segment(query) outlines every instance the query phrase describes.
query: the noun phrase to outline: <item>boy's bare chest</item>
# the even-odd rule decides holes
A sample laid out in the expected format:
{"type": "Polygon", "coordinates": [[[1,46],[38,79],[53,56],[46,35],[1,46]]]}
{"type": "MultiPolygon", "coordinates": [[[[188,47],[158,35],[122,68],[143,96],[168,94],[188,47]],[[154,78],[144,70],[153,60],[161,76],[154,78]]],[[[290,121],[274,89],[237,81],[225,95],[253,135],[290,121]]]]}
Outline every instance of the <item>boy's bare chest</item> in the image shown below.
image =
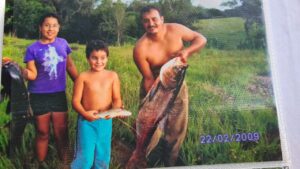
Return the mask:
{"type": "Polygon", "coordinates": [[[104,79],[98,80],[92,78],[94,77],[92,77],[87,81],[86,81],[84,85],[84,89],[92,94],[95,93],[97,93],[102,92],[100,93],[106,92],[111,90],[112,86],[112,81],[108,79],[104,79]]]}

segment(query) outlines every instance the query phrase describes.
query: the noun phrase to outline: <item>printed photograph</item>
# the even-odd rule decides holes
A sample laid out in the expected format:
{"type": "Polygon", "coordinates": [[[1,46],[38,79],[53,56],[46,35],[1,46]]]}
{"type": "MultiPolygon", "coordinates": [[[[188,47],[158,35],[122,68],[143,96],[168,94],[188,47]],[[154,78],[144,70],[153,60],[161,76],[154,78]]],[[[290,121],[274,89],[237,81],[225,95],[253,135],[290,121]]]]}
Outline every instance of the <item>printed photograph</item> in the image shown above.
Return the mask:
{"type": "Polygon", "coordinates": [[[262,2],[261,0],[6,0],[1,75],[0,122],[0,168],[22,169],[91,169],[130,169],[171,167],[282,161],[282,154],[278,118],[272,82],[262,2]]]}

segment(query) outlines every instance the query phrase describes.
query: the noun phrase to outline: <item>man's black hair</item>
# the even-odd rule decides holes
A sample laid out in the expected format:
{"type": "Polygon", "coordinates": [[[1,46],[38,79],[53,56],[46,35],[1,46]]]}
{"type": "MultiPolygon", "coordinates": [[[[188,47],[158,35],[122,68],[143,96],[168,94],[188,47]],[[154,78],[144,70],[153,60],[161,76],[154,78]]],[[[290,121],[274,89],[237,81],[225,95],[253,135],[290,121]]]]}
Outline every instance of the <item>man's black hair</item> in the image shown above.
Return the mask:
{"type": "Polygon", "coordinates": [[[162,16],[162,14],[160,8],[156,6],[150,5],[143,7],[140,11],[140,16],[142,19],[143,14],[152,11],[150,10],[154,10],[158,11],[159,15],[162,16]]]}
{"type": "Polygon", "coordinates": [[[89,58],[91,53],[95,50],[97,51],[102,50],[106,52],[107,56],[109,56],[109,53],[108,46],[104,41],[100,40],[91,40],[91,41],[87,43],[86,48],[86,57],[89,58]]]}
{"type": "Polygon", "coordinates": [[[61,24],[61,21],[58,15],[54,13],[48,13],[44,14],[40,19],[39,22],[39,26],[41,26],[45,20],[46,18],[50,18],[51,17],[56,18],[59,24],[61,24]]]}

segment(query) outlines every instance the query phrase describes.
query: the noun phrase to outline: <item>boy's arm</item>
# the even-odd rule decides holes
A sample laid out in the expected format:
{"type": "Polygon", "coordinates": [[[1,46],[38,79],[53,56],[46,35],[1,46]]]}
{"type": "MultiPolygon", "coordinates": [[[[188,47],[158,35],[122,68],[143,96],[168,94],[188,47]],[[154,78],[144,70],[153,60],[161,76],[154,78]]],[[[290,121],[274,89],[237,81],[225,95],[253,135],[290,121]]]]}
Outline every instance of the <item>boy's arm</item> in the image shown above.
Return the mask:
{"type": "Polygon", "coordinates": [[[98,112],[96,110],[92,111],[86,111],[81,103],[81,101],[83,93],[84,84],[84,80],[82,76],[78,76],[78,77],[75,81],[73,90],[72,105],[75,110],[76,111],[85,118],[85,119],[89,121],[93,121],[100,118],[97,115],[98,112]]]}
{"type": "Polygon", "coordinates": [[[113,90],[112,94],[113,92],[112,98],[113,96],[112,101],[113,101],[112,106],[114,108],[122,108],[122,102],[120,88],[120,81],[117,74],[115,72],[114,75],[113,86],[113,90]]]}
{"type": "Polygon", "coordinates": [[[75,81],[76,77],[77,79],[78,73],[76,67],[70,55],[68,55],[67,58],[67,71],[72,80],[75,81]]]}

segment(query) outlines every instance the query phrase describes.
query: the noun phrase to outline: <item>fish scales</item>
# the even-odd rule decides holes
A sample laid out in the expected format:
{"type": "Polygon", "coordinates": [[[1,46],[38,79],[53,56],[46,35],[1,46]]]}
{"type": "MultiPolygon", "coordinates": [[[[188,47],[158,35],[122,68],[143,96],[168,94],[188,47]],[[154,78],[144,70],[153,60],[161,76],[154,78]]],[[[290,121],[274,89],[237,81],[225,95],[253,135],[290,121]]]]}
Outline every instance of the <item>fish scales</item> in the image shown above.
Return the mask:
{"type": "MultiPolygon", "coordinates": [[[[181,62],[180,62],[179,58],[174,58],[168,62],[161,68],[160,77],[157,78],[153,85],[141,104],[136,123],[136,147],[133,153],[126,166],[127,169],[138,168],[146,168],[146,155],[150,153],[157,143],[151,143],[152,148],[147,147],[152,141],[157,142],[160,138],[152,138],[158,126],[166,116],[166,113],[171,105],[173,104],[176,97],[182,85],[185,75],[187,65],[181,62]]],[[[156,137],[160,137],[159,133],[156,137]]]]}

